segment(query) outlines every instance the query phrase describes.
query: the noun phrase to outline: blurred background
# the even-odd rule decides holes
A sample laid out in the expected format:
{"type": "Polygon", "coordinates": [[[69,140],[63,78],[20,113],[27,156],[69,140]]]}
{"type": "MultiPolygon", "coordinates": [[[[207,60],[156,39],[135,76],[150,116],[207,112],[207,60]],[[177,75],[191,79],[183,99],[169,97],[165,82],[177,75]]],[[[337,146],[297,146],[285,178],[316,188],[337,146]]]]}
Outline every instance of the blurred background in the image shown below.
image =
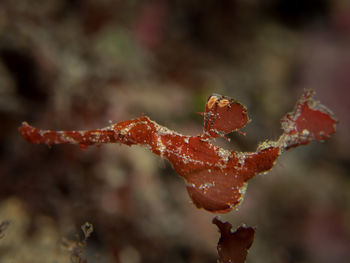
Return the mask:
{"type": "Polygon", "coordinates": [[[16,130],[23,120],[42,129],[96,129],[116,122],[138,117],[142,112],[161,124],[185,134],[196,135],[202,131],[202,117],[195,112],[203,111],[206,98],[213,92],[236,98],[247,106],[252,121],[244,130],[248,136],[231,134],[231,143],[218,140],[219,146],[238,151],[254,151],[258,143],[266,139],[277,139],[281,133],[279,119],[292,108],[305,88],[315,88],[317,98],[334,111],[339,121],[337,134],[323,143],[315,143],[286,152],[269,175],[258,176],[250,181],[245,200],[239,210],[220,217],[231,222],[235,228],[243,223],[257,228],[256,237],[247,262],[325,262],[346,263],[350,257],[350,102],[350,2],[346,0],[231,0],[209,1],[189,0],[129,1],[105,0],[1,0],[0,5],[0,222],[7,220],[11,223],[0,236],[0,262],[53,262],[79,262],[60,246],[62,238],[81,240],[80,226],[86,222],[92,223],[95,229],[83,251],[88,262],[123,263],[159,262],[179,263],[217,262],[216,245],[220,234],[211,222],[214,215],[196,208],[190,201],[183,181],[172,169],[168,162],[137,146],[107,145],[80,150],[78,146],[64,145],[54,146],[32,145],[23,140],[16,130]]]}

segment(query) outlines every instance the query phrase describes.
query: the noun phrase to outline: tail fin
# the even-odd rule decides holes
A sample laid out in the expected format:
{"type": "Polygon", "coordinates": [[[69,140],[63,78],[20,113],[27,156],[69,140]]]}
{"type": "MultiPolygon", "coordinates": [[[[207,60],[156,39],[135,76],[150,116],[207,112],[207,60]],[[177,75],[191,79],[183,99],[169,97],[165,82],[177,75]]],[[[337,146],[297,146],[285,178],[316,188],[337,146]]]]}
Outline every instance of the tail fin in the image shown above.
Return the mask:
{"type": "Polygon", "coordinates": [[[281,146],[286,149],[307,144],[312,140],[323,141],[336,131],[336,125],[338,121],[335,118],[332,112],[325,106],[318,101],[313,99],[314,91],[312,90],[306,90],[305,92],[298,101],[293,111],[288,113],[282,117],[281,122],[282,129],[284,130],[284,134],[280,137],[279,141],[281,146]]]}

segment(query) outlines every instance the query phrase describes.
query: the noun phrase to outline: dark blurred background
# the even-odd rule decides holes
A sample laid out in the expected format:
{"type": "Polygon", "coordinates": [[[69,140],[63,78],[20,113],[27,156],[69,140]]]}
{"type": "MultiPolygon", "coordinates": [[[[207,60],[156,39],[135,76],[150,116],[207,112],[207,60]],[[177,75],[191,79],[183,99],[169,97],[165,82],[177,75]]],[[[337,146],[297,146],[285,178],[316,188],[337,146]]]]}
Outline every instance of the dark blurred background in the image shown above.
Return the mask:
{"type": "Polygon", "coordinates": [[[258,176],[250,182],[245,199],[239,210],[220,217],[231,222],[235,228],[243,223],[257,228],[256,237],[247,262],[325,262],[346,263],[350,257],[350,125],[350,2],[346,0],[231,0],[123,1],[101,0],[0,0],[0,221],[9,220],[10,224],[0,241],[0,262],[38,262],[71,262],[69,253],[60,249],[60,239],[64,237],[74,240],[81,234],[80,226],[87,221],[94,225],[94,232],[88,240],[84,253],[89,262],[124,263],[159,262],[179,263],[217,262],[216,244],[220,235],[211,221],[214,215],[196,208],[191,204],[182,179],[175,174],[168,162],[157,157],[141,147],[106,145],[81,151],[78,146],[64,145],[55,146],[31,145],[22,139],[16,129],[24,120],[35,126],[47,129],[96,129],[123,120],[134,118],[144,113],[159,123],[183,133],[195,135],[201,132],[202,118],[196,112],[203,111],[206,98],[213,92],[236,98],[247,106],[252,121],[244,130],[248,136],[231,135],[231,143],[217,141],[224,147],[241,151],[254,151],[258,143],[266,139],[276,139],[280,134],[279,119],[292,108],[305,87],[316,89],[317,98],[334,111],[339,121],[337,134],[323,143],[314,143],[285,153],[269,175],[258,176]]]}

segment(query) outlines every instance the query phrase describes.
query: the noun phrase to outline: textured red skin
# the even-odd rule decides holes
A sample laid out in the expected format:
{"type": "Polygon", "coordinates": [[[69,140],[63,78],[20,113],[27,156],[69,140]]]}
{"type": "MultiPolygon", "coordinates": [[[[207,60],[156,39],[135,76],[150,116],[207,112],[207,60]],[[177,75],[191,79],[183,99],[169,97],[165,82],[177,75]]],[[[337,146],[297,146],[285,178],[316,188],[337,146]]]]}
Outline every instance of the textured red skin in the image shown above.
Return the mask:
{"type": "Polygon", "coordinates": [[[322,141],[326,139],[336,131],[336,127],[337,121],[334,117],[332,112],[318,101],[313,100],[314,91],[307,90],[296,104],[294,111],[286,114],[281,120],[282,127],[284,130],[285,137],[287,138],[285,148],[287,149],[301,145],[307,144],[313,140],[322,141]]]}
{"type": "Polygon", "coordinates": [[[238,206],[243,199],[247,181],[257,174],[270,171],[279,155],[286,149],[300,145],[306,144],[312,140],[323,140],[335,131],[335,121],[327,108],[317,102],[313,101],[310,92],[306,92],[297,104],[295,110],[283,117],[281,121],[284,132],[278,140],[262,143],[255,152],[244,152],[228,151],[214,145],[209,140],[232,131],[237,131],[245,125],[249,120],[244,106],[229,98],[217,95],[209,97],[204,115],[204,134],[196,136],[188,136],[180,134],[158,124],[145,116],[132,120],[124,121],[105,128],[91,131],[61,131],[39,130],[24,122],[19,129],[22,136],[31,143],[48,144],[76,144],[83,146],[106,143],[122,143],[130,146],[135,144],[146,145],[156,155],[168,159],[178,174],[186,180],[188,192],[194,204],[199,208],[203,208],[209,211],[219,213],[225,213],[238,206]],[[305,130],[309,130],[306,137],[305,130]],[[209,99],[216,96],[214,100],[209,99]]]}
{"type": "Polygon", "coordinates": [[[234,131],[237,131],[242,128],[248,123],[249,119],[247,113],[247,109],[243,105],[231,98],[215,94],[208,98],[205,109],[204,116],[204,133],[210,137],[215,138],[234,131]],[[221,105],[224,100],[227,104],[221,105]]]}
{"type": "Polygon", "coordinates": [[[248,251],[252,244],[254,240],[255,231],[252,227],[241,226],[234,232],[231,231],[232,226],[229,222],[222,223],[216,216],[212,222],[218,227],[221,234],[217,247],[218,253],[220,258],[219,262],[224,263],[241,263],[245,262],[248,252],[248,251]]]}

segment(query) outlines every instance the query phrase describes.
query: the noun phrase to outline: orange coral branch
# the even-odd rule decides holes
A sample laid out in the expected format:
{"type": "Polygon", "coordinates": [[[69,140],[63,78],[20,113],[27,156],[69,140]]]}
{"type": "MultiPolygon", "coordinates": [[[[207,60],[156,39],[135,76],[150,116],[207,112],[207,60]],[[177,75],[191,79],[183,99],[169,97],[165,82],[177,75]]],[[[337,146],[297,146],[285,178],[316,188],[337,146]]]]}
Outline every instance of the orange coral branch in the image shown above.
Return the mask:
{"type": "Polygon", "coordinates": [[[249,120],[247,114],[246,108],[238,102],[230,98],[214,94],[209,97],[203,114],[204,118],[204,134],[196,136],[188,136],[180,134],[156,123],[145,116],[132,120],[124,121],[101,129],[90,131],[61,131],[39,130],[24,122],[19,130],[23,137],[30,142],[50,145],[55,144],[77,144],[82,146],[106,143],[120,143],[128,145],[140,144],[149,147],[152,152],[163,158],[168,159],[178,174],[184,178],[187,184],[188,193],[196,206],[212,212],[227,212],[242,202],[248,179],[259,173],[269,171],[273,166],[277,158],[284,150],[300,145],[306,144],[313,140],[323,140],[335,132],[336,121],[331,113],[326,107],[312,99],[313,92],[307,91],[298,102],[294,111],[284,116],[281,121],[284,132],[277,141],[268,141],[259,145],[256,152],[243,152],[229,151],[211,144],[210,139],[221,136],[244,127],[249,120]]]}

